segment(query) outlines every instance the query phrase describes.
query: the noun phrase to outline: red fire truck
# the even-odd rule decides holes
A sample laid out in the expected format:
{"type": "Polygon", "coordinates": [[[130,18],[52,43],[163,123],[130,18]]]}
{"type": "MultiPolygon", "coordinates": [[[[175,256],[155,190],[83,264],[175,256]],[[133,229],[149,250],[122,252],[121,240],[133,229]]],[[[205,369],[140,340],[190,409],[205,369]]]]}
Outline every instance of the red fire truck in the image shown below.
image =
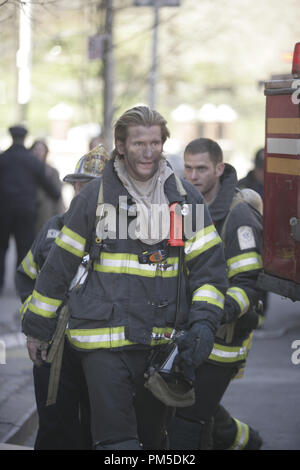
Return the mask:
{"type": "Polygon", "coordinates": [[[264,244],[263,256],[264,272],[259,276],[258,284],[260,288],[279,294],[294,300],[300,300],[300,42],[295,45],[293,60],[292,73],[288,79],[265,81],[266,111],[265,168],[264,173],[264,212],[263,216],[264,244]]]}

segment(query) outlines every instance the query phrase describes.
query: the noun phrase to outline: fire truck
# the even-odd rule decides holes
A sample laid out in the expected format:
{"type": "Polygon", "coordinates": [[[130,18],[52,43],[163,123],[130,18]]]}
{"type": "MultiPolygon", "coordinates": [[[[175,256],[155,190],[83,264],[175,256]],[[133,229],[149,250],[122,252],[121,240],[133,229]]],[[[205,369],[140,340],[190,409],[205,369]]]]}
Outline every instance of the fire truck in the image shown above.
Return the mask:
{"type": "Polygon", "coordinates": [[[265,165],[264,172],[264,202],[263,225],[264,237],[263,260],[264,270],[258,280],[258,287],[281,295],[295,301],[300,299],[300,42],[295,45],[293,59],[292,74],[285,79],[265,81],[266,111],[265,165]]]}

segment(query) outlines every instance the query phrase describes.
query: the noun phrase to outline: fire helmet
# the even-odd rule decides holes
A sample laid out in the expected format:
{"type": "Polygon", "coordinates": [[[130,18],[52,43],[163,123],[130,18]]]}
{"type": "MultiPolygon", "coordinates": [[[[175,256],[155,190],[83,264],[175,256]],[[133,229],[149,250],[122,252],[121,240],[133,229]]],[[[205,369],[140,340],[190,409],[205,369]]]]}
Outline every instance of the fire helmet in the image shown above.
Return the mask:
{"type": "Polygon", "coordinates": [[[195,393],[193,383],[187,380],[183,374],[175,365],[174,359],[175,359],[178,353],[177,343],[170,341],[170,343],[155,348],[150,357],[149,366],[145,373],[145,381],[144,386],[159,400],[167,406],[176,407],[185,407],[192,406],[195,402],[195,393]]]}
{"type": "Polygon", "coordinates": [[[80,158],[76,165],[74,173],[66,175],[63,179],[64,182],[73,183],[80,181],[82,182],[89,181],[92,179],[101,177],[105,165],[109,158],[107,154],[106,150],[103,144],[99,144],[91,150],[86,154],[80,158]]]}

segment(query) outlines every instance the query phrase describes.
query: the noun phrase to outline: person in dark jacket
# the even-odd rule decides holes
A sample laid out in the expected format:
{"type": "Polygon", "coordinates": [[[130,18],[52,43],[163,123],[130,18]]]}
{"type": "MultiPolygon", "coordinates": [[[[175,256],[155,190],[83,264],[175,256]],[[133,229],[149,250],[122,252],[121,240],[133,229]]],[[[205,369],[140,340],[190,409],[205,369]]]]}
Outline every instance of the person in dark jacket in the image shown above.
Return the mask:
{"type": "Polygon", "coordinates": [[[254,164],[254,168],[243,178],[238,181],[238,187],[242,189],[245,188],[249,188],[259,193],[262,198],[263,198],[264,174],[264,148],[260,148],[255,155],[254,164]]]}
{"type": "MultiPolygon", "coordinates": [[[[35,392],[39,421],[38,430],[34,446],[35,450],[71,450],[90,449],[92,444],[90,432],[90,415],[88,395],[82,368],[77,356],[72,350],[66,339],[62,359],[62,365],[56,402],[51,405],[47,406],[50,371],[50,365],[42,361],[40,365],[34,364],[33,369],[35,392]]],[[[64,225],[64,215],[56,215],[48,220],[42,228],[26,256],[17,270],[16,277],[16,286],[22,302],[21,313],[23,317],[30,299],[34,290],[36,278],[43,266],[52,246],[64,225]]],[[[74,173],[66,175],[62,181],[73,184],[75,197],[92,179],[101,177],[104,164],[108,158],[103,145],[99,145],[82,157],[77,164],[74,173]]],[[[84,272],[84,263],[88,260],[85,255],[71,286],[77,285],[84,272]]]]}
{"type": "Polygon", "coordinates": [[[35,233],[34,229],[36,216],[36,193],[39,186],[44,188],[52,199],[58,200],[60,196],[60,191],[47,176],[45,170],[45,165],[36,158],[24,145],[24,140],[28,130],[24,127],[19,125],[9,128],[13,141],[11,146],[0,155],[0,223],[1,227],[0,242],[0,290],[3,288],[4,280],[5,258],[10,236],[13,235],[16,242],[17,254],[17,266],[19,265],[32,244],[35,237],[35,233]]]}
{"type": "MultiPolygon", "coordinates": [[[[118,120],[115,127],[115,149],[103,172],[102,184],[97,180],[92,181],[73,200],[64,220],[64,225],[37,278],[34,291],[23,318],[23,331],[27,335],[30,358],[36,362],[38,351],[45,360],[47,346],[51,341],[57,322],[57,311],[64,302],[66,292],[85,252],[90,252],[94,264],[83,286],[71,292],[68,303],[70,313],[67,335],[71,345],[78,351],[88,388],[91,407],[91,425],[94,448],[98,450],[139,450],[142,443],[145,449],[161,449],[168,408],[144,387],[144,375],[148,367],[150,354],[168,344],[175,325],[175,320],[179,267],[179,247],[168,244],[169,234],[158,230],[153,236],[151,224],[154,209],[169,209],[169,204],[185,202],[189,205],[193,229],[184,242],[186,264],[189,270],[189,297],[181,296],[182,321],[186,327],[179,346],[178,365],[189,379],[197,367],[210,353],[223,311],[224,294],[228,285],[222,245],[202,198],[188,182],[183,183],[184,194],[180,192],[173,172],[162,155],[163,145],[169,135],[165,120],[159,113],[144,106],[139,106],[126,111],[118,120]],[[197,226],[195,216],[197,203],[203,208],[203,224],[197,226]]],[[[185,282],[182,278],[182,293],[185,282]]]]}
{"type": "MultiPolygon", "coordinates": [[[[251,343],[251,334],[258,321],[258,316],[254,308],[263,293],[256,288],[256,281],[262,266],[261,256],[262,250],[262,221],[261,214],[246,202],[237,189],[237,177],[235,169],[230,165],[223,162],[223,155],[220,146],[210,139],[200,138],[189,143],[184,151],[185,171],[185,178],[201,192],[208,206],[214,224],[223,241],[228,273],[229,287],[226,293],[221,327],[218,329],[213,350],[205,364],[199,368],[197,385],[199,392],[195,406],[191,408],[178,409],[173,428],[170,433],[171,448],[180,449],[199,449],[203,448],[228,449],[257,449],[263,444],[257,432],[244,423],[231,417],[227,411],[219,404],[230,382],[244,365],[251,343]],[[197,429],[197,421],[203,422],[204,435],[200,440],[201,435],[197,429]],[[212,432],[211,424],[214,419],[215,425],[212,432]]],[[[260,196],[255,193],[256,198],[261,202],[260,196]]]]}
{"type": "MultiPolygon", "coordinates": [[[[254,163],[254,168],[243,178],[238,181],[238,187],[242,189],[248,188],[253,190],[259,193],[263,200],[264,176],[264,148],[260,148],[255,154],[254,163]]],[[[264,324],[267,314],[269,302],[269,293],[265,291],[262,298],[263,302],[263,307],[260,311],[258,328],[263,328],[264,324]]]]}
{"type": "MultiPolygon", "coordinates": [[[[43,188],[38,188],[37,193],[37,212],[35,228],[35,235],[37,235],[42,228],[45,222],[55,215],[61,215],[66,211],[63,203],[62,194],[58,201],[52,199],[43,188]]],[[[49,151],[48,145],[44,139],[36,139],[33,143],[30,149],[38,159],[44,163],[46,167],[46,175],[53,183],[57,188],[57,190],[61,192],[62,188],[62,183],[59,177],[59,171],[47,163],[47,159],[49,151]]]]}

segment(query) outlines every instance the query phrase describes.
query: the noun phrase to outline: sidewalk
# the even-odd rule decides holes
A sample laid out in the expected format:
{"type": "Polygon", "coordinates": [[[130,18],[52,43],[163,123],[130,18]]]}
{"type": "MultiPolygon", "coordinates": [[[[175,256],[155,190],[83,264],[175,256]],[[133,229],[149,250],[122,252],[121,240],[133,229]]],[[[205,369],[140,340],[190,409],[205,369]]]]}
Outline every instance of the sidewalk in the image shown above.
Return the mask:
{"type": "Polygon", "coordinates": [[[37,424],[37,416],[34,396],[34,392],[32,372],[32,364],[28,357],[26,346],[25,337],[21,332],[21,324],[19,316],[17,312],[21,304],[19,299],[16,294],[14,284],[15,246],[11,242],[6,261],[6,270],[4,291],[0,299],[0,449],[11,448],[3,445],[4,443],[22,445],[26,444],[30,435],[35,431],[37,424]]]}

